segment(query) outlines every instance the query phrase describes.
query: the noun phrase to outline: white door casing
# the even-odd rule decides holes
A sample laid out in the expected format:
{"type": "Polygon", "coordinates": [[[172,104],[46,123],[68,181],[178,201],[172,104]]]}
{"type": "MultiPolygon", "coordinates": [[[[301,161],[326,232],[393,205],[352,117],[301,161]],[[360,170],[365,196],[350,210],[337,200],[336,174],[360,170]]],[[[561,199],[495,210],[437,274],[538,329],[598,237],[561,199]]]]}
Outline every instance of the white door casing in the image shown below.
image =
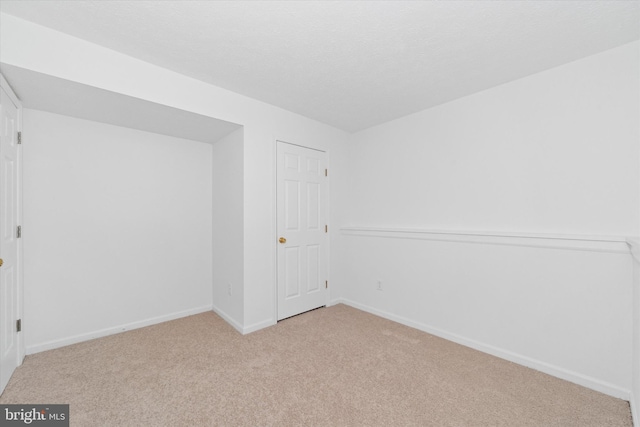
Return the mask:
{"type": "Polygon", "coordinates": [[[16,325],[19,314],[19,245],[17,231],[19,216],[19,183],[20,159],[18,140],[18,126],[19,102],[2,76],[2,84],[0,90],[0,207],[0,257],[2,261],[0,268],[0,393],[4,390],[15,368],[20,364],[22,355],[16,325]]]}
{"type": "Polygon", "coordinates": [[[277,251],[277,319],[280,320],[327,304],[328,257],[327,202],[326,152],[277,141],[277,230],[278,234],[277,251]]]}

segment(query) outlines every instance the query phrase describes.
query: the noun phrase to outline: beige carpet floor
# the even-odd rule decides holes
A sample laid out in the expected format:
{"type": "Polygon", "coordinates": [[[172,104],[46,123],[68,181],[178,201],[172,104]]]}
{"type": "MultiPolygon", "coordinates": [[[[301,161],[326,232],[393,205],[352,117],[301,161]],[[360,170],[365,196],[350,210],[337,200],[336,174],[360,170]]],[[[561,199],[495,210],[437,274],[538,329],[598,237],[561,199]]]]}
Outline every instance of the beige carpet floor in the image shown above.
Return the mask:
{"type": "Polygon", "coordinates": [[[17,371],[0,399],[0,403],[70,403],[71,426],[536,426],[587,426],[608,427],[632,425],[628,403],[343,305],[315,310],[281,322],[276,325],[243,337],[213,313],[206,313],[29,356],[17,371]]]}

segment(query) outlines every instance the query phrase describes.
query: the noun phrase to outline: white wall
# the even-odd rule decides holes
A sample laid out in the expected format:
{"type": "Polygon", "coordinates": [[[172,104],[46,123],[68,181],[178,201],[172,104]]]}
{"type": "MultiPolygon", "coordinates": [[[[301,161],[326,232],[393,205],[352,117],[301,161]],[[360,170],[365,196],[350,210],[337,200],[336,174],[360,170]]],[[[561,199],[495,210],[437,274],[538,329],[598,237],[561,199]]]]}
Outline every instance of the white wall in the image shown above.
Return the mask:
{"type": "Polygon", "coordinates": [[[243,235],[244,243],[243,289],[244,307],[243,332],[248,332],[276,323],[275,304],[264,301],[274,301],[276,237],[275,220],[275,140],[279,139],[329,152],[329,162],[336,165],[330,191],[331,214],[329,222],[337,224],[340,217],[340,207],[336,202],[344,186],[336,179],[344,172],[337,169],[342,163],[333,161],[344,148],[347,136],[344,132],[304,117],[144,62],[68,35],[4,14],[0,31],[0,60],[6,64],[153,102],[243,125],[244,129],[243,185],[244,201],[243,235]]]}
{"type": "Polygon", "coordinates": [[[640,210],[638,152],[638,42],[618,48],[501,86],[355,134],[351,143],[352,163],[351,218],[358,223],[429,226],[435,228],[523,231],[572,234],[638,235],[640,210]]]}
{"type": "Polygon", "coordinates": [[[361,307],[626,399],[631,387],[632,262],[624,238],[639,235],[640,171],[638,76],[639,72],[638,41],[357,133],[350,142],[350,202],[342,238],[346,246],[343,300],[361,307]],[[383,291],[375,290],[377,279],[383,280],[383,291]],[[452,234],[446,230],[463,231],[468,235],[452,234]],[[574,235],[570,241],[557,234],[574,235]]]}
{"type": "Polygon", "coordinates": [[[243,285],[244,264],[243,260],[244,250],[243,222],[244,218],[243,193],[243,129],[241,128],[213,144],[213,300],[214,310],[241,332],[244,324],[244,294],[243,285]]]}
{"type": "Polygon", "coordinates": [[[24,109],[24,216],[25,308],[24,330],[28,354],[34,352],[163,320],[211,309],[212,253],[211,225],[212,205],[212,149],[211,145],[33,110],[24,109]]]}
{"type": "Polygon", "coordinates": [[[633,281],[634,285],[633,294],[633,327],[632,331],[633,335],[632,342],[633,347],[632,354],[632,392],[630,400],[630,405],[635,426],[640,425],[640,241],[636,240],[631,243],[634,256],[634,277],[633,281]]]}
{"type": "MultiPolygon", "coordinates": [[[[633,344],[632,359],[633,363],[632,384],[632,395],[630,401],[630,405],[635,426],[640,425],[640,241],[636,240],[629,243],[633,253],[634,262],[633,317],[633,344]]],[[[640,84],[638,89],[638,98],[640,98],[640,84]]],[[[638,47],[638,55],[640,58],[640,44],[638,47]]],[[[638,225],[640,228],[640,217],[637,218],[638,225]]],[[[640,123],[636,126],[640,127],[640,123]]]]}

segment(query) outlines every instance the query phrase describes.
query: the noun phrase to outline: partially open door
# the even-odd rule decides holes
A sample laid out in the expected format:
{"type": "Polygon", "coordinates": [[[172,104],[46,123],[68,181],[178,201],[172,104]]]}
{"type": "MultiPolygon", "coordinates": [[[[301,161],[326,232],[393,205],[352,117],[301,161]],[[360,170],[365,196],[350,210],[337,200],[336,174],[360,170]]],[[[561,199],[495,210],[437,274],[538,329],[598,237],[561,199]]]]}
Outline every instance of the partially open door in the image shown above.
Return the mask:
{"type": "Polygon", "coordinates": [[[19,215],[19,173],[20,169],[18,117],[20,106],[4,78],[0,76],[2,81],[0,92],[0,208],[0,393],[3,391],[15,369],[21,362],[22,353],[19,347],[18,335],[20,322],[18,318],[19,312],[19,244],[20,230],[18,221],[19,215]]]}
{"type": "Polygon", "coordinates": [[[278,232],[277,269],[278,304],[277,311],[279,320],[322,306],[327,304],[328,255],[326,152],[277,141],[277,228],[278,232]]]}

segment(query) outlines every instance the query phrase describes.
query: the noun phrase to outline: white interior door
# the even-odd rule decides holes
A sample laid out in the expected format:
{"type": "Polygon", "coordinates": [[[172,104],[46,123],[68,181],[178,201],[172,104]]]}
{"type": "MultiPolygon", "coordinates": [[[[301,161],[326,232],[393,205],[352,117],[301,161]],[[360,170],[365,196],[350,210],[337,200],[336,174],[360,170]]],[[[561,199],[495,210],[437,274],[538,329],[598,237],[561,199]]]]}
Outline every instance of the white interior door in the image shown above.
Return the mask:
{"type": "Polygon", "coordinates": [[[0,135],[0,258],[2,262],[0,269],[0,394],[4,389],[19,362],[18,334],[16,328],[16,322],[18,318],[18,241],[17,237],[18,209],[18,108],[3,87],[0,91],[1,128],[0,135]]]}
{"type": "Polygon", "coordinates": [[[326,152],[319,151],[278,141],[277,146],[277,228],[278,232],[277,269],[277,285],[278,289],[277,306],[278,320],[326,305],[327,295],[328,266],[327,261],[328,246],[326,213],[327,201],[326,152]]]}

